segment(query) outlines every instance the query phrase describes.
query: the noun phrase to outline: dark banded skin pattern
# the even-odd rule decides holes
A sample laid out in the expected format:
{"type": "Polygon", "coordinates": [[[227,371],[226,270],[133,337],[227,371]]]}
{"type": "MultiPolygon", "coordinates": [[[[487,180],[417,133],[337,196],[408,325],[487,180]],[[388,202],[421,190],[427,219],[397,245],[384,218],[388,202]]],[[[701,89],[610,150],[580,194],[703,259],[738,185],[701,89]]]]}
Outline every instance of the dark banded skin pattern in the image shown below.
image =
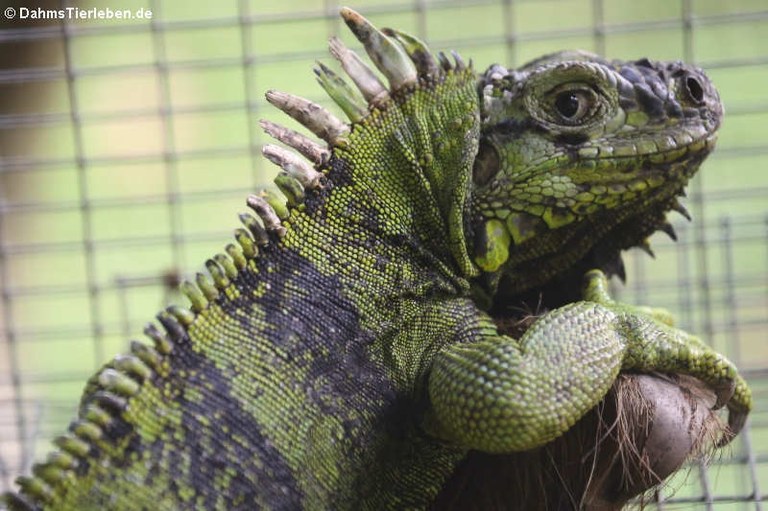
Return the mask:
{"type": "Polygon", "coordinates": [[[558,437],[601,400],[621,371],[685,373],[715,389],[719,407],[728,406],[731,429],[723,444],[739,431],[751,405],[748,388],[731,363],[696,338],[673,327],[664,311],[616,303],[607,295],[604,271],[621,273],[620,250],[639,245],[656,229],[667,229],[663,216],[671,209],[684,211],[676,198],[713,145],[722,114],[718,95],[703,72],[679,63],[611,62],[577,51],[548,56],[513,71],[495,65],[480,77],[459,56],[434,58],[421,41],[400,31],[378,29],[346,7],[341,14],[389,85],[335,38],[330,47],[355,87],[321,64],[317,79],[351,122],[345,123],[320,106],[292,95],[269,90],[267,99],[314,133],[323,143],[271,122],[261,124],[268,133],[297,152],[269,144],[263,154],[283,169],[275,181],[283,197],[267,192],[247,197],[251,210],[225,251],[206,262],[208,273],[181,285],[192,306],[170,307],[157,316],[162,329],[147,327],[148,344],[133,341],[129,354],[116,357],[88,382],[78,415],[47,461],[19,480],[20,492],[4,496],[10,510],[153,509],[426,509],[470,449],[496,453],[530,450],[558,437]],[[518,340],[500,333],[487,310],[499,310],[523,293],[534,292],[563,278],[574,297],[540,318],[518,340]]]}

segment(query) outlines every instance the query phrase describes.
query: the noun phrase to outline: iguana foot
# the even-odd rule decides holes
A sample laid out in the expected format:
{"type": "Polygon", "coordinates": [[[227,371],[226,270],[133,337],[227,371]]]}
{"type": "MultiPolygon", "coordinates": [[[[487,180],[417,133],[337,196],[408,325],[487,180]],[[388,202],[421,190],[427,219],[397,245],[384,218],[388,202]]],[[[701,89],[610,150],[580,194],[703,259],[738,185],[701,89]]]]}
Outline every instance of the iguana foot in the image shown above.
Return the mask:
{"type": "Polygon", "coordinates": [[[592,270],[585,275],[583,296],[584,300],[597,303],[609,309],[618,315],[628,343],[628,352],[622,369],[654,370],[687,373],[705,382],[716,394],[715,410],[727,406],[729,414],[727,432],[718,442],[718,447],[728,444],[743,427],[752,405],[751,392],[746,382],[738,373],[734,365],[726,358],[713,350],[698,338],[674,327],[674,321],[670,313],[664,309],[618,303],[609,296],[607,279],[601,270],[592,270]],[[652,342],[659,344],[657,349],[648,350],[647,345],[652,342]]]}
{"type": "Polygon", "coordinates": [[[751,407],[750,391],[732,363],[697,338],[671,326],[668,312],[622,304],[611,299],[607,290],[607,280],[602,272],[592,271],[585,276],[584,300],[572,303],[544,314],[517,340],[498,333],[495,325],[481,313],[474,319],[464,319],[455,341],[449,343],[435,358],[429,378],[429,394],[434,420],[429,419],[427,429],[435,435],[468,449],[500,453],[531,450],[560,436],[603,399],[621,371],[652,373],[686,374],[711,387],[717,394],[716,408],[727,404],[729,412],[729,430],[718,443],[724,446],[739,432],[751,407]]]}

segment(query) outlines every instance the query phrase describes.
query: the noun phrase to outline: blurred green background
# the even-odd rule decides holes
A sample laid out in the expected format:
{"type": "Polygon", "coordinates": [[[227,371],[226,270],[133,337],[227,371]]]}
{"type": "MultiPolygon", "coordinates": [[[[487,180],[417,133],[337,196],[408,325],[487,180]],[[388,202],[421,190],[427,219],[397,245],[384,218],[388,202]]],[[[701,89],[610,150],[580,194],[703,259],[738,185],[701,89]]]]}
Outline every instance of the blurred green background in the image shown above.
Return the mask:
{"type": "MultiPolygon", "coordinates": [[[[317,58],[334,67],[325,49],[328,36],[339,35],[352,47],[358,47],[337,17],[339,3],[329,0],[187,2],[182,0],[94,1],[77,3],[80,8],[152,10],[152,20],[3,20],[0,31],[0,354],[0,491],[9,485],[12,476],[48,450],[48,438],[63,431],[73,414],[85,378],[114,354],[126,350],[126,342],[168,301],[181,301],[174,288],[179,277],[191,275],[228,241],[247,192],[270,184],[277,171],[258,155],[266,139],[256,123],[259,118],[286,121],[264,103],[263,92],[274,87],[329,105],[310,70],[317,58]]],[[[718,149],[692,184],[687,205],[695,216],[693,224],[672,215],[680,239],[675,245],[663,235],[652,238],[656,261],[639,252],[628,253],[628,284],[616,288],[622,299],[670,308],[685,328],[698,333],[746,370],[761,406],[768,387],[768,152],[768,100],[768,3],[764,0],[549,0],[401,1],[362,0],[350,4],[380,26],[393,26],[424,38],[437,50],[456,49],[480,70],[495,62],[512,67],[547,52],[576,47],[618,58],[684,59],[705,68],[719,88],[727,113],[718,149]]],[[[732,502],[768,488],[768,427],[763,405],[754,413],[751,428],[712,469],[694,468],[673,484],[680,507],[699,508],[703,493],[716,498],[710,509],[759,509],[760,504],[732,502]]]]}

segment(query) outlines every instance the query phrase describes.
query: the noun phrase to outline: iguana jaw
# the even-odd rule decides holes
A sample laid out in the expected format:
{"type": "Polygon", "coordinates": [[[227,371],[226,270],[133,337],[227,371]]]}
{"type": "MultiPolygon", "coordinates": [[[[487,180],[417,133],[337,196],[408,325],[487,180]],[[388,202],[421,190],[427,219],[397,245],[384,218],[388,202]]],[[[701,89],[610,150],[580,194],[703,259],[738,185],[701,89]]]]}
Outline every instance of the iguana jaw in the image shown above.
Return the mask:
{"type": "Polygon", "coordinates": [[[487,274],[486,281],[497,284],[502,274],[515,293],[541,285],[594,252],[617,257],[620,250],[641,244],[657,229],[669,230],[664,215],[671,209],[685,212],[677,197],[714,146],[723,111],[717,92],[702,71],[680,63],[652,63],[644,59],[632,63],[610,62],[583,52],[554,54],[511,73],[496,65],[487,71],[480,84],[483,107],[483,134],[474,170],[474,184],[470,223],[476,264],[487,274]]]}

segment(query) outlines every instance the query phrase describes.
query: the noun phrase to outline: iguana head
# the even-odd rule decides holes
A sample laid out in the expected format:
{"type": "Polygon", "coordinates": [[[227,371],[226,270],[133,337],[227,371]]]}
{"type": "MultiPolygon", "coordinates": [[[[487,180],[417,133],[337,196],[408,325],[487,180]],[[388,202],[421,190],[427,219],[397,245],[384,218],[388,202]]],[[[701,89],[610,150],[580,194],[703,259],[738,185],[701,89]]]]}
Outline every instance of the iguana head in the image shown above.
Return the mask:
{"type": "Polygon", "coordinates": [[[471,205],[475,260],[482,270],[503,279],[508,292],[515,293],[541,285],[588,257],[594,266],[614,265],[620,250],[645,243],[645,239],[658,228],[672,232],[664,216],[671,208],[685,213],[677,198],[714,145],[723,110],[717,91],[701,70],[679,62],[654,62],[644,59],[632,62],[608,61],[586,52],[563,52],[540,58],[513,72],[495,64],[481,77],[479,88],[482,104],[482,135],[473,171],[474,191],[471,205]]]}

